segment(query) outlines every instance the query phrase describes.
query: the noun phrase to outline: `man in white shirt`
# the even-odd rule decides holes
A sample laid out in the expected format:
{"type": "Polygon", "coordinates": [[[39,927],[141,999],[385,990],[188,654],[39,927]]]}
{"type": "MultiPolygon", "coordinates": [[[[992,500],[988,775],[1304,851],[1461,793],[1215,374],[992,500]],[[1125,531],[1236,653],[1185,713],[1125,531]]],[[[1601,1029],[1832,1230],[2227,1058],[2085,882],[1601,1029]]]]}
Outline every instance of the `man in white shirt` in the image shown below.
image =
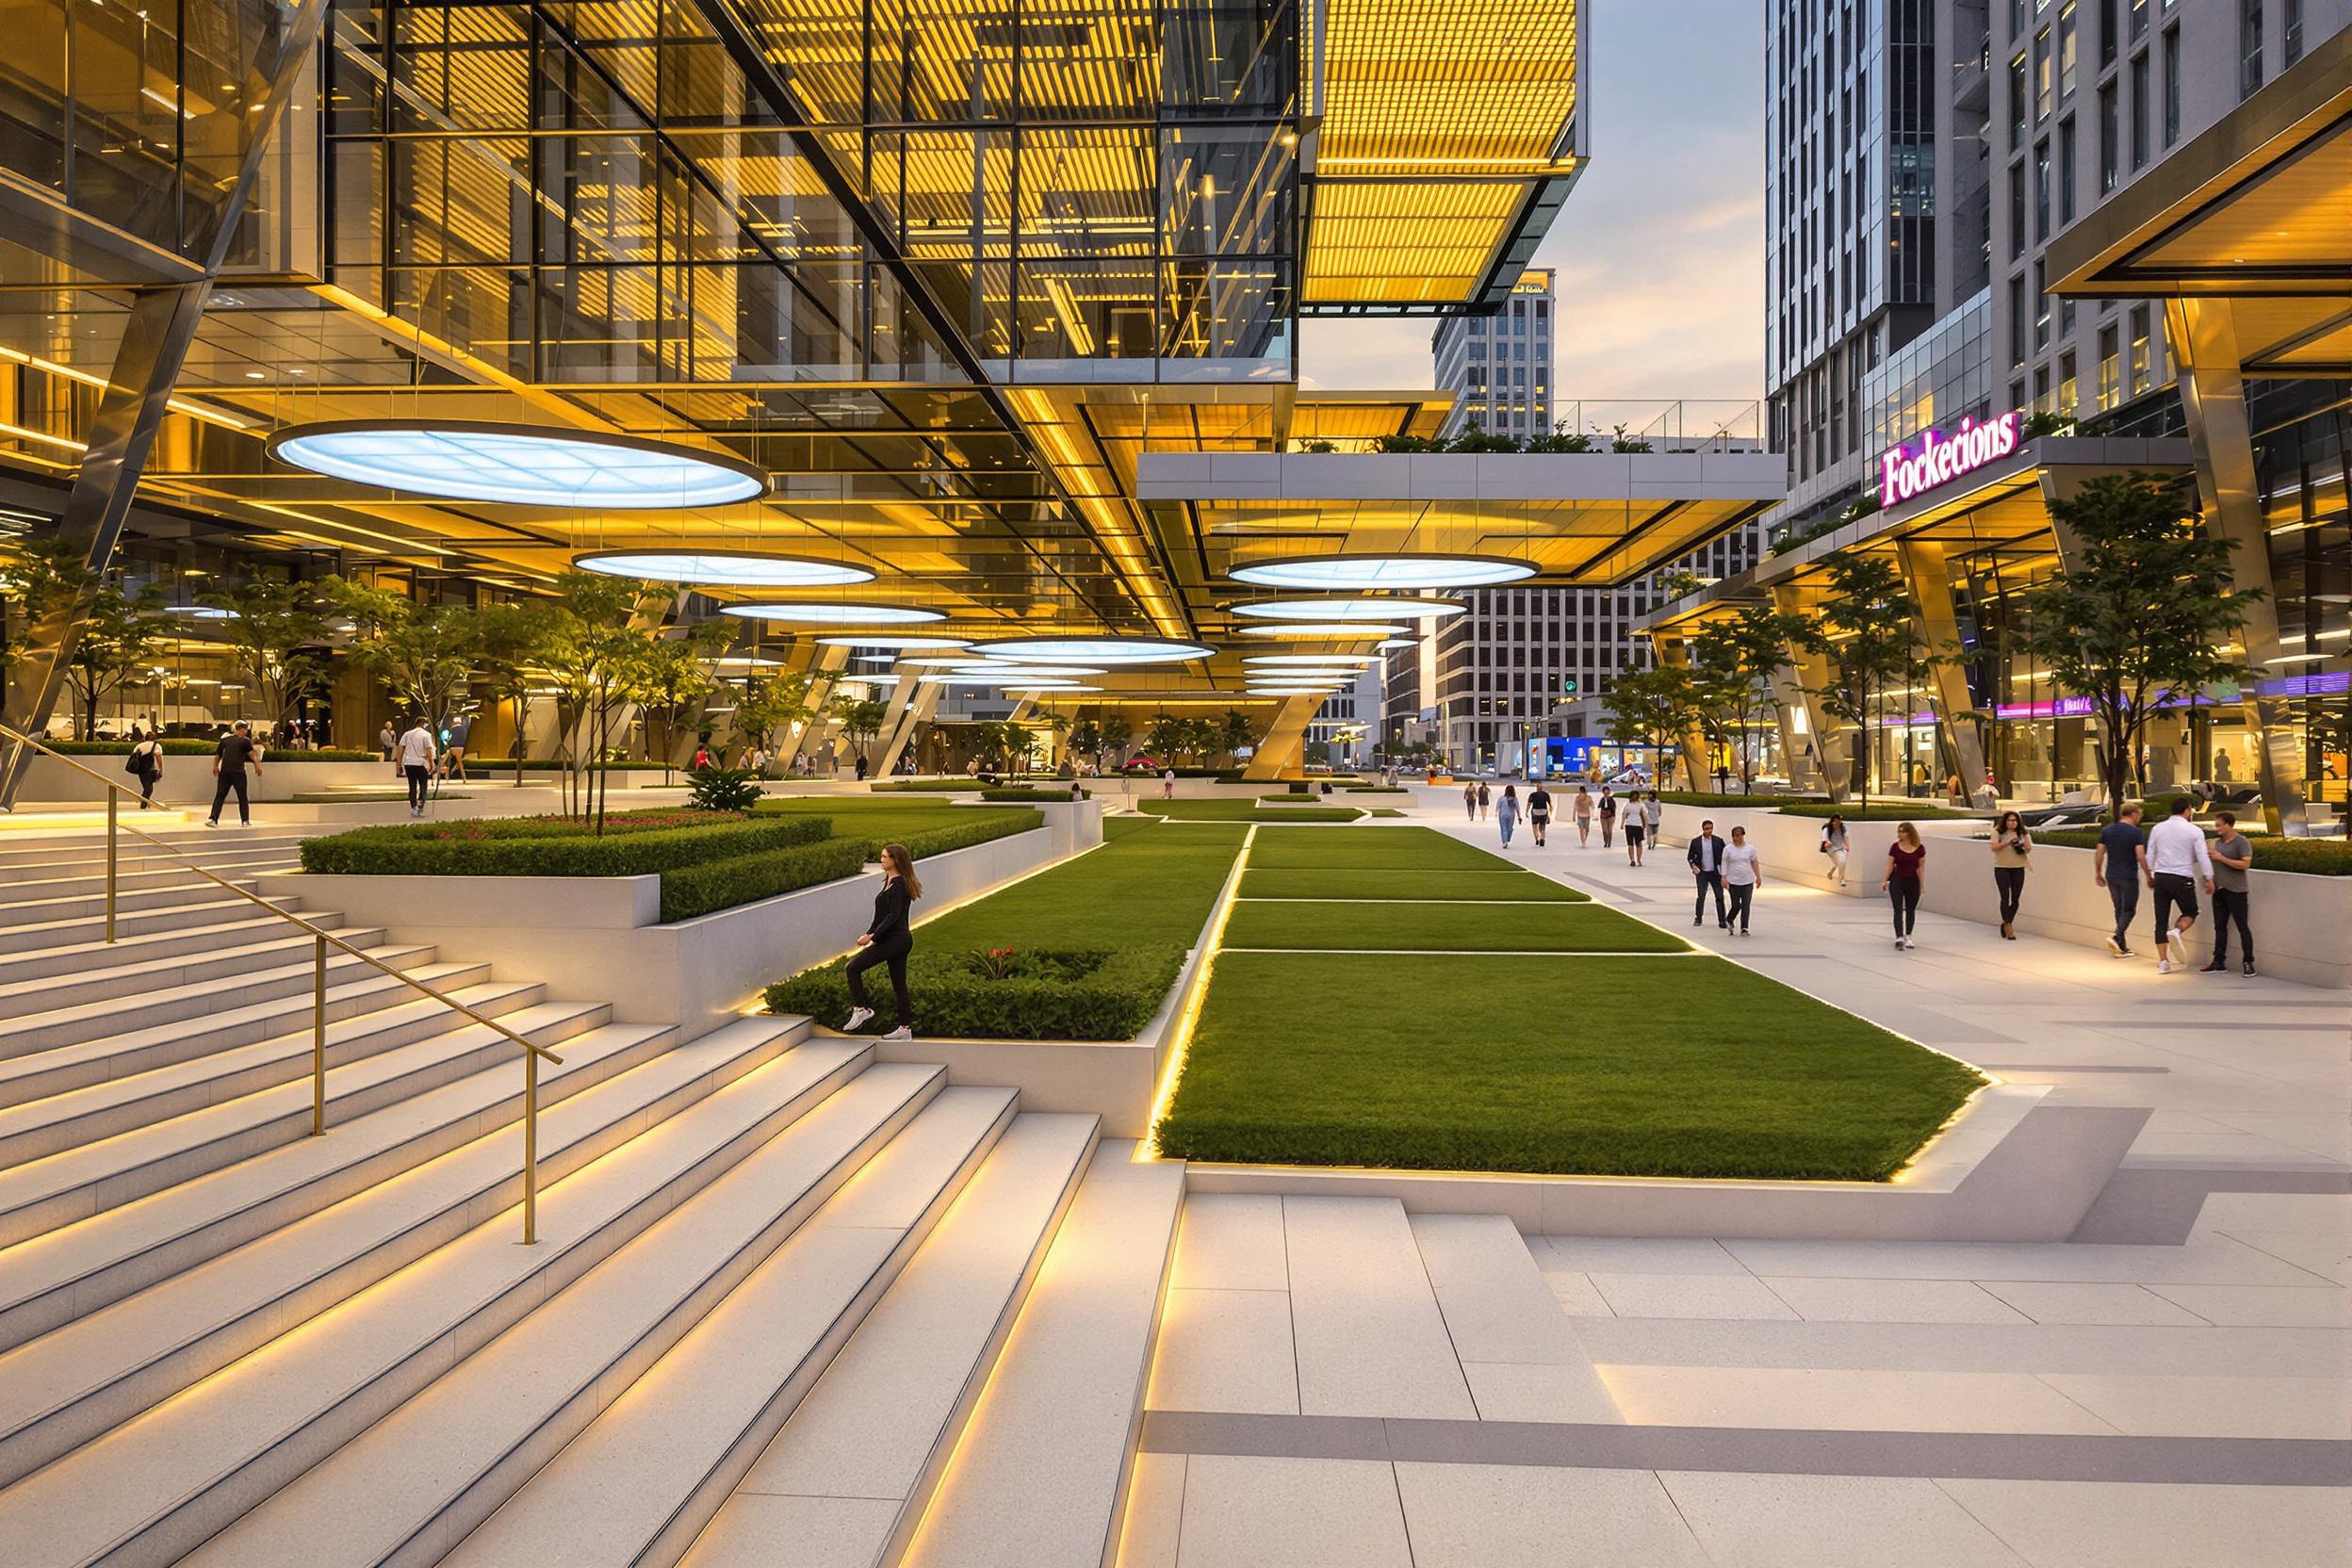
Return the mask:
{"type": "Polygon", "coordinates": [[[431,774],[437,758],[437,743],[420,715],[400,738],[398,748],[399,760],[408,786],[409,813],[413,816],[423,816],[431,774]]]}
{"type": "Polygon", "coordinates": [[[2161,974],[2172,972],[2168,945],[2177,932],[2183,944],[2186,964],[2186,940],[2199,912],[2197,891],[2199,883],[2209,894],[2213,888],[2213,866],[2204,833],[2191,819],[2193,801],[2185,795],[2172,800],[2168,817],[2149,832],[2146,855],[2155,903],[2155,942],[2161,974]]]}

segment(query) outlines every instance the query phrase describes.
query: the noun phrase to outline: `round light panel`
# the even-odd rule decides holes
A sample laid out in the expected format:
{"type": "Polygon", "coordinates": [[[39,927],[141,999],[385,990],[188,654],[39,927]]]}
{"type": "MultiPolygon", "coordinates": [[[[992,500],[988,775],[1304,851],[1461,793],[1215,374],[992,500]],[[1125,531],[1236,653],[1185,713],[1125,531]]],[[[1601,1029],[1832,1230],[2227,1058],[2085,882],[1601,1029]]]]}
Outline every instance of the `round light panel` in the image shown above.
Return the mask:
{"type": "Polygon", "coordinates": [[[921,624],[946,619],[944,612],[914,607],[847,603],[802,602],[774,602],[725,606],[724,613],[741,618],[800,624],[869,625],[921,624]]]}
{"type": "Polygon", "coordinates": [[[490,422],[396,419],[333,421],[293,427],[272,435],[268,453],[292,466],[345,481],[417,495],[512,504],[607,509],[670,509],[718,506],[759,498],[770,488],[766,470],[729,454],[586,431],[490,422]]]}
{"type": "Polygon", "coordinates": [[[1535,575],[1535,567],[1526,563],[1502,557],[1429,552],[1382,554],[1336,554],[1256,561],[1233,568],[1229,575],[1234,580],[1265,587],[1330,590],[1424,590],[1482,587],[1517,581],[1535,575]]]}
{"type": "Polygon", "coordinates": [[[1365,640],[1404,634],[1409,629],[1400,625],[1331,623],[1283,623],[1243,627],[1238,629],[1244,636],[1294,640],[1365,640]]]}
{"type": "Polygon", "coordinates": [[[575,557],[576,568],[599,574],[684,584],[717,584],[760,588],[800,588],[854,584],[874,580],[874,573],[866,568],[767,552],[672,547],[594,551],[575,557]]]}
{"type": "Polygon", "coordinates": [[[983,655],[1054,663],[1136,664],[1187,662],[1210,657],[1216,650],[1205,645],[1184,640],[1152,637],[1034,636],[993,640],[974,645],[974,651],[983,655]]]}
{"type": "MultiPolygon", "coordinates": [[[[953,637],[911,634],[877,633],[874,634],[840,634],[821,636],[814,640],[820,646],[859,649],[885,649],[905,652],[944,652],[967,647],[969,640],[953,637]]],[[[900,662],[916,662],[909,659],[900,662]]]]}
{"type": "Polygon", "coordinates": [[[1232,613],[1244,618],[1282,621],[1383,621],[1455,615],[1465,612],[1465,605],[1444,599],[1402,597],[1390,598],[1332,596],[1303,599],[1271,600],[1236,603],[1230,607],[1232,613]]]}

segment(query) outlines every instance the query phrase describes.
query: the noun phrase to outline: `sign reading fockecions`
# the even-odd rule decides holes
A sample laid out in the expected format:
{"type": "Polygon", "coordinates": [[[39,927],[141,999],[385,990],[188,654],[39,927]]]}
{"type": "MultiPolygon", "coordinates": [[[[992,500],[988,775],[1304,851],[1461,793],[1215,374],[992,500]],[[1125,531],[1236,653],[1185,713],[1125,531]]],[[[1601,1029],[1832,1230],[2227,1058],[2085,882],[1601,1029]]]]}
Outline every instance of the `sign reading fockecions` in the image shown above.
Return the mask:
{"type": "Polygon", "coordinates": [[[1892,506],[2015,452],[2019,443],[2021,416],[2013,412],[1981,424],[1967,420],[1948,437],[1934,430],[1926,433],[1916,449],[1899,446],[1886,451],[1880,460],[1882,506],[1892,506]]]}

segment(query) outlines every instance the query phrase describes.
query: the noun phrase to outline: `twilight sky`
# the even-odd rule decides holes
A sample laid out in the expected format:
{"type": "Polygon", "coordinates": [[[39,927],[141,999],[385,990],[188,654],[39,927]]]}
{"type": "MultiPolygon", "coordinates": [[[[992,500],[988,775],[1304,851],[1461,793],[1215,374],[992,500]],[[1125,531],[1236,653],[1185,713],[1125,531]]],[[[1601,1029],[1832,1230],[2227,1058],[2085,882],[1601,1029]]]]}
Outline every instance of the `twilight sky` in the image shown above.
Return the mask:
{"type": "MultiPolygon", "coordinates": [[[[1753,0],[1593,0],[1588,11],[1589,164],[1537,253],[1534,265],[1557,269],[1560,302],[1553,384],[1555,404],[1581,398],[1759,399],[1762,391],[1762,8],[1753,0]]],[[[1301,331],[1301,372],[1309,387],[1423,388],[1432,384],[1429,320],[1308,320],[1301,331]]]]}

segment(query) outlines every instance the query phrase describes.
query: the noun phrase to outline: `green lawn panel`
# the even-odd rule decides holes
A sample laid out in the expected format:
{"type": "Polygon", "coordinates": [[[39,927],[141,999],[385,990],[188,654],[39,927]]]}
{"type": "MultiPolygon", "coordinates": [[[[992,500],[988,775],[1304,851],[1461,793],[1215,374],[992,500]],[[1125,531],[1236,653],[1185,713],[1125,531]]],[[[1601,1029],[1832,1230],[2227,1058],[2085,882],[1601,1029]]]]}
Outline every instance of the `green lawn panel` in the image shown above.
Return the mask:
{"type": "Polygon", "coordinates": [[[1233,953],[1221,956],[1173,1105],[1158,1128],[1159,1148],[1173,1157],[1234,1162],[1680,1177],[1885,1180],[1981,1083],[1972,1070],[1719,958],[1584,957],[1552,964],[1518,956],[1233,953]]]}
{"type": "Polygon", "coordinates": [[[1251,847],[1251,867],[1305,868],[1309,867],[1496,871],[1507,868],[1507,862],[1475,846],[1424,827],[1380,827],[1341,834],[1275,825],[1260,830],[1251,847]]]}
{"type": "Polygon", "coordinates": [[[1186,949],[1196,944],[1247,832],[1237,825],[1151,826],[1145,831],[1124,833],[1102,847],[916,926],[917,948],[1012,946],[1063,949],[1106,949],[1132,943],[1170,943],[1186,949]]]}
{"type": "Polygon", "coordinates": [[[1335,806],[1284,806],[1250,799],[1199,799],[1153,800],[1136,802],[1139,811],[1174,820],[1221,822],[1347,823],[1355,821],[1360,813],[1353,808],[1335,806]]]}
{"type": "Polygon", "coordinates": [[[1242,903],[1235,905],[1223,935],[1223,947],[1328,950],[1380,949],[1547,953],[1677,953],[1689,951],[1682,939],[1620,913],[1595,906],[1478,904],[1242,903]]]}
{"type": "Polygon", "coordinates": [[[1250,866],[1245,873],[1239,893],[1243,898],[1396,901],[1483,901],[1587,903],[1587,894],[1531,873],[1511,870],[1420,872],[1359,868],[1315,869],[1264,868],[1253,851],[1250,866]]]}

